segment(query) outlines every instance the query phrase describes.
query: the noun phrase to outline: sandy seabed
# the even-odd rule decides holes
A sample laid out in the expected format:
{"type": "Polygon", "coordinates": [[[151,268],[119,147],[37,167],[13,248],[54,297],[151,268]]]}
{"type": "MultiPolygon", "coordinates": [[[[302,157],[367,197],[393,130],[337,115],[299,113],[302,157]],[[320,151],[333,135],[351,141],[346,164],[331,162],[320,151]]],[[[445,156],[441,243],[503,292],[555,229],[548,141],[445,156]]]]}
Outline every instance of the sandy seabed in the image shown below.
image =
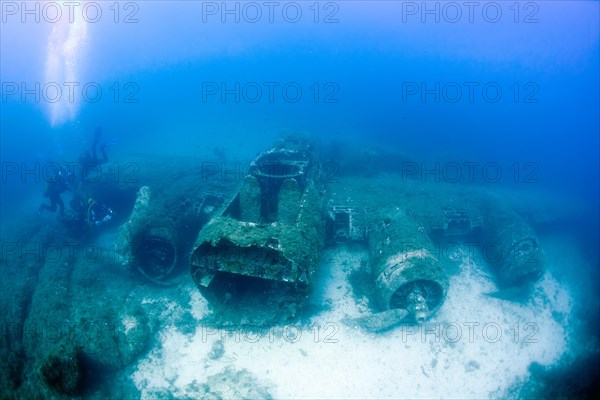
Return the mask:
{"type": "Polygon", "coordinates": [[[466,248],[458,248],[451,257],[458,267],[457,274],[451,276],[448,294],[445,303],[432,319],[419,326],[401,326],[380,334],[366,333],[349,321],[370,312],[367,297],[357,297],[348,278],[368,257],[366,251],[351,247],[340,247],[326,252],[309,303],[322,306],[324,310],[311,317],[308,323],[272,327],[268,332],[259,333],[247,331],[219,330],[203,325],[201,319],[211,312],[206,302],[194,288],[190,287],[192,315],[200,322],[194,334],[184,334],[173,325],[166,325],[159,334],[159,344],[134,367],[131,378],[144,398],[151,398],[157,390],[167,391],[177,398],[193,397],[198,383],[206,381],[206,377],[228,370],[247,370],[275,398],[457,398],[505,397],[515,383],[524,382],[529,376],[528,367],[533,361],[548,367],[555,363],[570,349],[569,320],[574,305],[569,291],[548,272],[539,281],[527,303],[517,303],[486,296],[497,289],[482,260],[467,256],[466,248]],[[216,341],[222,341],[224,354],[215,360],[210,353],[216,341]]]}

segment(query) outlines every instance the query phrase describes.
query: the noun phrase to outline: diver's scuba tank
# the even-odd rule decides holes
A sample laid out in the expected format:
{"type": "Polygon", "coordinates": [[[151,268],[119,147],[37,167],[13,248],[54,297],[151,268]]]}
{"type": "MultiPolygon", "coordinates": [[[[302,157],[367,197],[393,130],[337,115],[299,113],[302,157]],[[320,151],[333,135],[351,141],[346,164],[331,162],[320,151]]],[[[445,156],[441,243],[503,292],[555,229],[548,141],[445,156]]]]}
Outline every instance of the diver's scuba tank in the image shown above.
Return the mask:
{"type": "Polygon", "coordinates": [[[87,205],[86,220],[88,226],[92,227],[101,225],[111,220],[114,213],[110,208],[99,202],[90,197],[87,201],[87,205]]]}

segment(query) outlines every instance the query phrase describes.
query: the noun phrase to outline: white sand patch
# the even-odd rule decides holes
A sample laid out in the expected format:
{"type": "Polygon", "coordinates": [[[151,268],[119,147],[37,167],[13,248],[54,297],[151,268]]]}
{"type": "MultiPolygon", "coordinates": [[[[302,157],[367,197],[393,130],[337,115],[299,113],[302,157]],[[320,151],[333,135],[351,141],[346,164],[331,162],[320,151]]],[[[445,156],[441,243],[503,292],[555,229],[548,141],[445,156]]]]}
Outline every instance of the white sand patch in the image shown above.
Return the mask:
{"type": "Polygon", "coordinates": [[[126,336],[132,329],[138,328],[139,324],[137,318],[128,315],[128,316],[123,317],[121,321],[124,327],[124,332],[126,336]]]}
{"type": "Polygon", "coordinates": [[[194,286],[189,289],[190,298],[190,302],[189,304],[191,308],[191,313],[193,317],[197,320],[199,320],[206,316],[209,312],[208,303],[204,297],[200,293],[195,286],[194,286]]]}
{"type": "Polygon", "coordinates": [[[163,297],[159,298],[144,298],[142,301],[142,305],[152,304],[156,304],[160,305],[163,310],[159,316],[160,321],[165,321],[173,318],[173,316],[181,314],[183,311],[183,306],[176,301],[163,297]]]}
{"type": "MultiPolygon", "coordinates": [[[[313,317],[310,326],[277,326],[261,334],[244,331],[229,332],[200,325],[193,336],[185,336],[172,327],[164,329],[160,335],[161,346],[152,351],[146,359],[140,361],[132,378],[137,388],[144,392],[165,387],[175,396],[194,396],[191,384],[205,381],[207,376],[220,372],[228,365],[238,370],[247,369],[277,398],[477,398],[502,397],[511,384],[527,377],[531,361],[550,366],[568,349],[567,333],[562,324],[566,322],[572,306],[572,300],[567,291],[548,273],[538,282],[533,298],[526,304],[513,303],[484,295],[497,289],[486,271],[470,260],[462,261],[460,274],[451,278],[447,300],[433,319],[419,326],[403,326],[382,334],[370,334],[343,323],[343,318],[360,316],[367,308],[366,299],[355,299],[348,278],[349,272],[359,268],[367,253],[361,250],[344,249],[327,251],[311,302],[328,306],[325,311],[313,317]],[[224,341],[225,355],[217,360],[211,360],[208,355],[214,342],[220,339],[224,341]]],[[[192,308],[198,309],[194,316],[200,317],[207,314],[206,302],[192,296],[192,308]]]]}

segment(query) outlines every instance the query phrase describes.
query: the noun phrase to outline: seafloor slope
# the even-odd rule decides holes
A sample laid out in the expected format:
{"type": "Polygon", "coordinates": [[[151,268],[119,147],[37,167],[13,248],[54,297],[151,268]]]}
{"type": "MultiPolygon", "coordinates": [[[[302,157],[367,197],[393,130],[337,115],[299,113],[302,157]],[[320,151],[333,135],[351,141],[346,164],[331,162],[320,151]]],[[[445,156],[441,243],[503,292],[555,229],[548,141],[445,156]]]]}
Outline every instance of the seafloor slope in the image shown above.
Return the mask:
{"type": "MultiPolygon", "coordinates": [[[[585,275],[595,261],[584,258],[572,233],[552,229],[553,219],[563,224],[584,211],[531,191],[524,195],[500,190],[495,194],[535,224],[539,222],[538,234],[544,250],[545,273],[525,299],[509,294],[488,296],[498,288],[484,258],[470,244],[457,242],[440,249],[439,257],[450,277],[447,299],[434,317],[422,325],[403,325],[379,334],[364,332],[354,321],[378,309],[373,300],[370,259],[364,246],[350,243],[330,245],[321,259],[314,287],[304,307],[289,313],[288,318],[272,319],[267,308],[228,310],[229,316],[203,299],[190,277],[184,256],[170,280],[157,285],[124,265],[122,253],[114,250],[122,234],[118,227],[127,221],[140,186],[150,186],[164,216],[179,227],[183,217],[196,208],[204,191],[230,193],[240,181],[220,182],[208,185],[199,178],[201,170],[155,160],[151,163],[140,162],[142,174],[136,182],[102,183],[95,188],[105,202],[119,201],[117,223],[100,231],[74,231],[51,216],[25,217],[15,224],[2,226],[2,249],[0,291],[2,322],[0,354],[0,398],[270,398],[426,398],[439,397],[482,398],[557,393],[549,389],[564,366],[593,363],[598,353],[597,336],[590,334],[585,314],[598,309],[598,301],[589,291],[582,293],[566,272],[576,267],[585,275]]],[[[417,190],[449,198],[456,187],[424,183],[417,190]]],[[[379,188],[402,187],[409,191],[412,185],[391,172],[379,188]]],[[[190,252],[198,226],[197,222],[180,242],[190,252]]],[[[589,388],[587,382],[560,389],[578,397],[589,388]]],[[[597,376],[597,372],[578,376],[585,381],[597,376]]]]}

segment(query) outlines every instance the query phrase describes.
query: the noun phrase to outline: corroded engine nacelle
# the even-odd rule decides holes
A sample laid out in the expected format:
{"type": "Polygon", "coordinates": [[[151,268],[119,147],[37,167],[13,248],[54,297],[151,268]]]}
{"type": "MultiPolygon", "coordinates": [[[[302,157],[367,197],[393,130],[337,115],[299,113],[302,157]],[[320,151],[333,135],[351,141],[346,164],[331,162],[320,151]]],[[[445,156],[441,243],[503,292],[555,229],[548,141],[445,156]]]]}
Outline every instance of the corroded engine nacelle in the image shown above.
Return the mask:
{"type": "Polygon", "coordinates": [[[189,235],[196,235],[201,225],[211,216],[214,209],[222,204],[223,200],[220,196],[207,192],[203,193],[193,205],[183,204],[177,210],[170,202],[172,198],[157,198],[148,186],[142,186],[138,192],[135,204],[129,220],[121,226],[116,243],[117,252],[121,255],[121,264],[127,269],[140,275],[145,279],[157,284],[170,284],[173,278],[177,276],[185,262],[193,239],[189,235]]]}
{"type": "Polygon", "coordinates": [[[498,285],[503,288],[518,287],[530,285],[536,282],[545,272],[539,241],[535,232],[531,226],[509,206],[491,197],[486,197],[482,202],[482,209],[484,217],[484,239],[487,244],[487,251],[485,255],[491,270],[495,274],[498,285]]]}
{"type": "Polygon", "coordinates": [[[358,241],[367,242],[370,255],[370,267],[374,283],[373,296],[378,304],[377,312],[354,321],[366,329],[374,332],[387,329],[402,322],[421,322],[429,318],[442,306],[448,290],[449,278],[439,259],[441,244],[454,240],[481,243],[482,253],[491,248],[495,253],[484,255],[500,289],[515,287],[525,289],[545,272],[540,258],[538,240],[531,226],[505,202],[488,194],[482,189],[469,189],[446,185],[424,185],[400,181],[395,175],[374,178],[343,178],[329,186],[331,198],[327,208],[328,233],[332,242],[358,241]]]}
{"type": "Polygon", "coordinates": [[[373,299],[378,305],[373,309],[378,311],[353,321],[368,331],[381,331],[403,323],[419,323],[431,318],[444,303],[449,285],[447,274],[440,264],[435,247],[427,231],[411,213],[407,212],[402,195],[397,189],[396,181],[388,185],[385,179],[371,179],[342,178],[329,186],[331,198],[327,209],[328,233],[332,242],[342,242],[353,241],[367,243],[370,257],[370,269],[373,285],[373,299]]]}
{"type": "MultiPolygon", "coordinates": [[[[544,270],[538,238],[531,225],[510,206],[505,199],[495,197],[482,189],[459,189],[442,185],[430,189],[430,193],[419,196],[406,196],[405,207],[410,210],[429,233],[434,240],[465,239],[478,244],[499,287],[503,289],[507,288],[525,286],[535,283],[543,274],[544,270]]],[[[414,187],[408,187],[415,192],[414,187]]]]}
{"type": "Polygon", "coordinates": [[[382,310],[406,310],[407,314],[405,320],[412,322],[423,322],[436,312],[442,305],[445,299],[448,288],[448,276],[439,264],[434,246],[426,232],[413,217],[409,215],[403,210],[393,208],[378,211],[371,222],[369,232],[369,249],[375,283],[375,292],[382,310]]]}
{"type": "Polygon", "coordinates": [[[218,216],[214,217],[199,233],[191,258],[191,275],[202,293],[209,299],[226,301],[240,292],[258,283],[262,285],[260,290],[274,288],[293,291],[301,295],[305,294],[312,281],[324,243],[323,198],[319,176],[319,167],[311,142],[287,138],[272,149],[259,155],[251,164],[249,171],[238,193],[218,216]]]}

